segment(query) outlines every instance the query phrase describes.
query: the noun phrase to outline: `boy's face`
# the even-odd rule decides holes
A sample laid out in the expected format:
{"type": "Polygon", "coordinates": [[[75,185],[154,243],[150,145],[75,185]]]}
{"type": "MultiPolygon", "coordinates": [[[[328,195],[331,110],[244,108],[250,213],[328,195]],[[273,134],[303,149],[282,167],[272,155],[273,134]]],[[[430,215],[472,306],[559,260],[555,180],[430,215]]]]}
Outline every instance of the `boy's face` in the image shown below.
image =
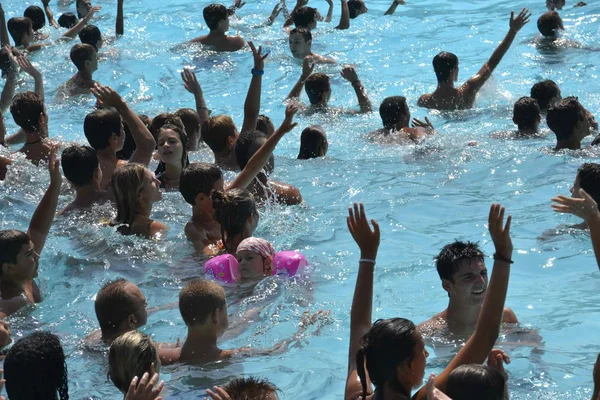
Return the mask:
{"type": "Polygon", "coordinates": [[[311,49],[311,41],[306,41],[301,34],[296,33],[290,35],[289,40],[289,44],[290,50],[293,56],[296,58],[304,59],[303,58],[310,53],[311,49]]]}
{"type": "Polygon", "coordinates": [[[487,269],[482,261],[477,259],[462,261],[458,269],[453,276],[453,282],[448,280],[444,280],[444,288],[448,291],[450,298],[460,304],[467,305],[481,305],[483,301],[487,288],[488,280],[487,269]]]}

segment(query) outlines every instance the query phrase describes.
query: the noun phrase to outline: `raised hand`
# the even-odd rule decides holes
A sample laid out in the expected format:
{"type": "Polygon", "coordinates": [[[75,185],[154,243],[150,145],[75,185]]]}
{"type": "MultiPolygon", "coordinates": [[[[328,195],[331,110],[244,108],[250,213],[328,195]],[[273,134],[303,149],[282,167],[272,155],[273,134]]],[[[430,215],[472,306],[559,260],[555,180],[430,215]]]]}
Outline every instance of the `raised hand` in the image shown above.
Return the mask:
{"type": "Polygon", "coordinates": [[[449,397],[435,387],[435,375],[433,372],[430,376],[426,385],[426,391],[427,399],[430,400],[451,400],[449,397]]]}
{"type": "Polygon", "coordinates": [[[425,117],[425,122],[422,121],[416,118],[413,118],[412,124],[411,124],[413,128],[420,127],[424,128],[431,131],[435,130],[434,126],[432,124],[428,119],[429,118],[425,117]]]}
{"type": "Polygon", "coordinates": [[[518,32],[524,25],[528,23],[532,14],[530,13],[528,9],[525,8],[521,10],[521,11],[515,19],[514,16],[514,12],[511,12],[510,25],[510,29],[516,31],[514,32],[518,32]]]}
{"type": "Polygon", "coordinates": [[[87,21],[88,21],[93,17],[95,13],[101,10],[103,8],[100,6],[91,6],[91,4],[89,3],[85,3],[88,4],[89,8],[88,14],[83,18],[87,21]]]}
{"type": "Polygon", "coordinates": [[[52,148],[48,160],[48,168],[50,176],[50,180],[51,184],[56,185],[60,185],[62,181],[62,175],[60,169],[60,161],[57,156],[59,146],[57,145],[52,148]]]}
{"type": "Polygon", "coordinates": [[[138,384],[138,376],[134,377],[131,383],[128,391],[124,400],[162,400],[160,393],[164,387],[164,383],[162,380],[156,388],[154,386],[157,384],[159,376],[156,372],[149,381],[149,374],[145,372],[138,384]]]}
{"type": "Polygon", "coordinates": [[[504,377],[507,382],[508,380],[508,375],[504,367],[504,363],[509,364],[511,361],[509,356],[503,350],[497,349],[493,349],[488,356],[487,364],[488,366],[498,370],[504,377]]]}
{"type": "Polygon", "coordinates": [[[298,105],[294,103],[291,103],[287,105],[285,113],[285,118],[278,130],[279,132],[283,133],[287,133],[294,129],[298,124],[297,122],[293,122],[293,119],[299,109],[298,105]]]}
{"type": "Polygon", "coordinates": [[[22,55],[18,57],[17,56],[16,60],[22,71],[26,72],[28,75],[33,76],[39,76],[40,72],[35,68],[27,58],[26,56],[22,55]]]}
{"type": "Polygon", "coordinates": [[[198,93],[196,92],[201,91],[201,87],[197,80],[195,73],[189,69],[185,68],[181,73],[182,81],[183,79],[185,89],[189,92],[193,94],[198,93]]]}
{"type": "Polygon", "coordinates": [[[258,51],[256,48],[253,42],[249,40],[248,44],[252,51],[254,60],[254,68],[260,71],[264,71],[264,60],[268,57],[269,53],[263,54],[262,53],[262,46],[259,46],[258,51]]]}
{"type": "Polygon", "coordinates": [[[50,2],[50,0],[41,0],[43,5],[46,6],[48,6],[50,2]]]}
{"type": "Polygon", "coordinates": [[[504,220],[505,208],[498,204],[492,204],[490,210],[488,221],[490,234],[494,244],[497,258],[507,260],[511,260],[513,248],[512,241],[510,235],[510,229],[512,217],[509,215],[504,226],[504,220]]]}
{"type": "Polygon", "coordinates": [[[277,18],[281,11],[280,3],[277,3],[274,8],[269,18],[268,19],[269,22],[271,23],[277,18]]]}
{"type": "Polygon", "coordinates": [[[101,85],[99,83],[95,83],[93,87],[90,89],[92,94],[97,98],[97,103],[102,107],[113,107],[118,109],[124,102],[120,95],[110,87],[101,85]]]}
{"type": "Polygon", "coordinates": [[[297,0],[296,6],[295,7],[296,9],[307,5],[309,0],[297,0]]]}
{"type": "Polygon", "coordinates": [[[234,3],[234,7],[235,9],[239,9],[245,5],[247,3],[241,0],[235,0],[234,3]]]}
{"type": "Polygon", "coordinates": [[[350,66],[344,66],[341,72],[341,76],[352,84],[359,81],[359,80],[358,76],[354,67],[350,66]]]}
{"type": "Polygon", "coordinates": [[[378,223],[373,218],[370,223],[374,226],[372,231],[366,216],[363,204],[354,203],[353,208],[348,208],[349,214],[347,218],[347,226],[354,240],[357,244],[361,251],[361,258],[365,258],[375,260],[380,242],[380,231],[378,223]]]}
{"type": "Polygon", "coordinates": [[[19,64],[17,59],[14,55],[12,51],[12,48],[8,45],[6,45],[2,48],[7,51],[7,53],[9,60],[10,65],[8,69],[7,70],[9,74],[16,74],[18,71],[19,64]]]}
{"type": "Polygon", "coordinates": [[[313,56],[306,56],[303,61],[302,76],[302,80],[305,80],[312,74],[316,64],[313,60],[313,56]]]}
{"type": "MultiPolygon", "coordinates": [[[[215,386],[213,388],[214,392],[209,389],[206,390],[206,392],[210,397],[210,399],[215,400],[231,400],[231,398],[227,392],[223,389],[221,387],[215,386]]],[[[207,399],[209,398],[204,398],[207,399]]]]}
{"type": "Polygon", "coordinates": [[[581,198],[576,198],[560,195],[556,198],[552,198],[552,201],[559,204],[551,204],[552,208],[556,212],[573,214],[587,221],[592,218],[600,216],[597,203],[585,190],[581,189],[579,191],[581,198]]]}

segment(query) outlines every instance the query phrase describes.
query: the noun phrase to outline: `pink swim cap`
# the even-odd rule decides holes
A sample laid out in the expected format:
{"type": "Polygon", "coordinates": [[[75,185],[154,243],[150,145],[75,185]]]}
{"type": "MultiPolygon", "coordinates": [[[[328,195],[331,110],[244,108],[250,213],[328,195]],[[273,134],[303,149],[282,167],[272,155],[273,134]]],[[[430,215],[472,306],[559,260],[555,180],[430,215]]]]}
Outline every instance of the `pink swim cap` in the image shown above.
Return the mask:
{"type": "Polygon", "coordinates": [[[228,283],[237,283],[240,279],[239,267],[237,259],[233,255],[227,254],[222,254],[224,255],[217,256],[209,260],[205,264],[205,273],[215,279],[228,283]]]}
{"type": "Polygon", "coordinates": [[[254,237],[250,237],[243,240],[238,246],[236,252],[237,254],[241,251],[249,251],[257,254],[266,259],[268,258],[273,259],[276,252],[274,248],[271,243],[266,240],[259,238],[254,237]]]}

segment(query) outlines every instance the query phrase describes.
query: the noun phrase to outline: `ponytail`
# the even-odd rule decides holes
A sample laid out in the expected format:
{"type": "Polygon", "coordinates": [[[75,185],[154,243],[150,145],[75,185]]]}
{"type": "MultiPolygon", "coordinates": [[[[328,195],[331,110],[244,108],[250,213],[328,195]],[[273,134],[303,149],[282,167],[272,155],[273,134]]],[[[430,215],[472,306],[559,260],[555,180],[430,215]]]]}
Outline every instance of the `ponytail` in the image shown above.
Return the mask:
{"type": "Polygon", "coordinates": [[[365,367],[364,368],[365,362],[365,350],[364,346],[361,346],[356,355],[357,368],[357,372],[361,383],[362,391],[362,396],[363,400],[366,400],[367,392],[367,381],[365,367]]]}

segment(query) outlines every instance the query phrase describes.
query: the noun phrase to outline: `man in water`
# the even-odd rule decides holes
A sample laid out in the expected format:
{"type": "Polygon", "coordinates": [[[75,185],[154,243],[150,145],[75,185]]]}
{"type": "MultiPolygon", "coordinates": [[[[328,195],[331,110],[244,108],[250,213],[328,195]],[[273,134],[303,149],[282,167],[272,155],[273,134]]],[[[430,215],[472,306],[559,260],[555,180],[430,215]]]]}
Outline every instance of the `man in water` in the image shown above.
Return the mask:
{"type": "Polygon", "coordinates": [[[312,35],[309,29],[300,27],[302,28],[295,28],[290,31],[289,40],[289,44],[290,50],[294,58],[303,60],[308,56],[312,57],[313,61],[316,63],[331,64],[336,64],[336,61],[332,59],[312,52],[312,35]]]}
{"type": "Polygon", "coordinates": [[[554,151],[564,149],[577,150],[581,148],[581,141],[590,134],[590,123],[585,108],[581,105],[576,97],[567,97],[550,108],[547,115],[547,121],[548,127],[556,134],[557,143],[554,151]]]}
{"type": "Polygon", "coordinates": [[[233,7],[228,10],[225,6],[218,4],[212,4],[205,7],[203,11],[204,20],[210,31],[208,35],[203,35],[191,40],[190,43],[198,43],[207,46],[216,51],[237,51],[241,49],[245,46],[245,42],[243,38],[239,36],[227,36],[226,33],[229,29],[229,16],[234,13],[235,9],[240,8],[243,4],[241,0],[237,0],[233,7]]]}
{"type": "Polygon", "coordinates": [[[418,101],[418,106],[442,110],[456,110],[472,108],[477,94],[496,68],[511,45],[520,29],[528,22],[531,15],[527,9],[523,9],[515,19],[514,12],[511,13],[510,24],[510,28],[504,39],[493,53],[489,60],[482,67],[479,72],[458,88],[454,88],[454,83],[458,77],[459,65],[457,56],[448,52],[442,52],[435,56],[433,60],[433,66],[437,77],[438,83],[436,90],[432,93],[422,95],[418,101]]]}
{"type": "Polygon", "coordinates": [[[530,97],[522,97],[514,104],[513,111],[513,122],[517,125],[518,129],[516,133],[518,137],[534,137],[538,135],[538,130],[541,118],[540,108],[536,100],[530,97]]]}
{"type": "Polygon", "coordinates": [[[426,124],[416,119],[413,122],[413,128],[409,127],[411,115],[405,97],[399,96],[392,96],[384,99],[379,108],[379,113],[384,127],[368,134],[369,137],[376,140],[391,141],[403,144],[410,144],[419,143],[434,132],[433,127],[426,118],[426,124]]]}
{"type": "Polygon", "coordinates": [[[66,97],[81,94],[89,94],[92,87],[96,84],[93,78],[93,73],[98,69],[98,58],[96,49],[92,46],[88,44],[75,44],[70,51],[70,58],[77,69],[77,73],[66,82],[59,88],[59,93],[66,97]]]}

